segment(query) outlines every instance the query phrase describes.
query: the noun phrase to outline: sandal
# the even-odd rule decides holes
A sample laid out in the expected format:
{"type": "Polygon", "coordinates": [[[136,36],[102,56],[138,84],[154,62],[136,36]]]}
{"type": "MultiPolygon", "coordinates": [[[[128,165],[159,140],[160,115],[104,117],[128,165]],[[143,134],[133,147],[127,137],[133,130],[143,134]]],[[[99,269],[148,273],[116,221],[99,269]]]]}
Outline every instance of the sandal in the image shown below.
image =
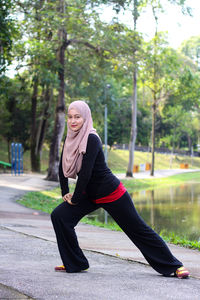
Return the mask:
{"type": "Polygon", "coordinates": [[[189,272],[186,268],[182,266],[183,267],[178,268],[175,273],[175,276],[180,279],[185,279],[189,277],[190,276],[189,272]]]}
{"type": "MultiPolygon", "coordinates": [[[[66,272],[66,269],[64,265],[59,265],[61,266],[57,266],[53,269],[56,271],[62,272],[66,272]]],[[[81,270],[81,272],[87,271],[89,269],[84,269],[86,270],[81,270]]]]}
{"type": "Polygon", "coordinates": [[[64,266],[65,265],[59,265],[61,266],[57,266],[54,268],[56,272],[57,271],[66,272],[66,270],[64,266]]]}

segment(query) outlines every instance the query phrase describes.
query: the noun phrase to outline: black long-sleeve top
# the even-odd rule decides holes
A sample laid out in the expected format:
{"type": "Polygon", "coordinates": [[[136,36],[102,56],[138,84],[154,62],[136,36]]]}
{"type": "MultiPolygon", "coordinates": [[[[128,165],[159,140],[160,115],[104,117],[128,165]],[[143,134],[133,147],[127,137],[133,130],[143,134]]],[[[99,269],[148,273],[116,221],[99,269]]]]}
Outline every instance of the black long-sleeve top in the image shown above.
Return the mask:
{"type": "MultiPolygon", "coordinates": [[[[119,179],[114,176],[106,164],[102,147],[101,142],[97,135],[93,134],[89,134],[88,139],[87,145],[86,152],[83,156],[82,164],[81,169],[78,174],[78,177],[74,193],[71,201],[74,203],[77,203],[83,200],[86,195],[91,201],[92,200],[98,199],[106,196],[113,192],[119,185],[120,183],[119,179]]],[[[59,176],[62,195],[63,196],[69,192],[68,182],[68,178],[64,177],[62,166],[62,154],[59,167],[59,176]]]]}

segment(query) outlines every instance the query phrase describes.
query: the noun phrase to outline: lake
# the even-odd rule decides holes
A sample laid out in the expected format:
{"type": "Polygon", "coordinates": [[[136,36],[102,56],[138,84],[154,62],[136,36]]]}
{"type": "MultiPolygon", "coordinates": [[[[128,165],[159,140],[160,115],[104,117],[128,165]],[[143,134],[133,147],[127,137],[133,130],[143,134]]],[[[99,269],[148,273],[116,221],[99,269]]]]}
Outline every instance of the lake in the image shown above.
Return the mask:
{"type": "MultiPolygon", "coordinates": [[[[134,202],[136,209],[147,224],[154,228],[156,232],[160,233],[161,229],[167,232],[173,232],[178,235],[187,239],[200,241],[200,184],[196,183],[188,183],[177,186],[168,186],[164,188],[130,193],[134,202]]],[[[104,212],[102,208],[91,215],[91,217],[98,217],[96,218],[104,223],[104,212]]],[[[112,218],[108,215],[108,222],[113,222],[112,218]]]]}

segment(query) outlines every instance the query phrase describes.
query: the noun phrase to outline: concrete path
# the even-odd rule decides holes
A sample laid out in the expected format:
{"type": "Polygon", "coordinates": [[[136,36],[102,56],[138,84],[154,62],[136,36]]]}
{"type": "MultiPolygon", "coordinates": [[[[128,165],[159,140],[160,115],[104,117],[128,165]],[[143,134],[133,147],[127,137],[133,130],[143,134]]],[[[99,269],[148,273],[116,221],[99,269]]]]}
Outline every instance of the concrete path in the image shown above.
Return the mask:
{"type": "MultiPolygon", "coordinates": [[[[20,176],[13,176],[6,174],[0,174],[0,181],[0,295],[0,299],[71,299],[75,300],[84,299],[104,300],[157,299],[200,299],[200,252],[172,245],[169,245],[174,255],[178,257],[190,271],[192,276],[189,280],[179,280],[175,278],[166,278],[158,274],[150,268],[137,249],[122,232],[116,232],[83,224],[79,224],[76,229],[80,244],[89,260],[90,264],[90,271],[76,274],[56,273],[53,269],[55,265],[60,264],[60,260],[54,234],[49,215],[23,207],[15,202],[26,192],[32,190],[44,190],[59,185],[56,183],[45,181],[44,176],[31,174],[20,176]]],[[[164,170],[159,174],[164,177],[164,170]]]]}

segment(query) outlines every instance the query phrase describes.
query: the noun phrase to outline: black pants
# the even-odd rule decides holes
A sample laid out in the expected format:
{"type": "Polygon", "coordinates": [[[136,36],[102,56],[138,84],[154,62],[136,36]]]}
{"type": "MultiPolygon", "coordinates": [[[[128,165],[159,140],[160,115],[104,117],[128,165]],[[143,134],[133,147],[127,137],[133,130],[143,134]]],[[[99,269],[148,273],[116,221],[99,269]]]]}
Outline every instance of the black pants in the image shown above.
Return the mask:
{"type": "Polygon", "coordinates": [[[176,269],[182,266],[182,263],[173,256],[168,247],[158,234],[153,231],[142,219],[138,214],[135,208],[132,200],[127,191],[121,198],[114,202],[98,205],[100,204],[95,204],[86,199],[77,205],[72,206],[66,202],[64,202],[54,209],[51,215],[52,221],[56,235],[60,255],[67,272],[78,272],[89,267],[88,261],[79,246],[76,234],[74,228],[82,217],[99,208],[102,207],[111,215],[116,222],[138,248],[151,266],[158,272],[164,275],[169,275],[177,270],[176,269]]]}

